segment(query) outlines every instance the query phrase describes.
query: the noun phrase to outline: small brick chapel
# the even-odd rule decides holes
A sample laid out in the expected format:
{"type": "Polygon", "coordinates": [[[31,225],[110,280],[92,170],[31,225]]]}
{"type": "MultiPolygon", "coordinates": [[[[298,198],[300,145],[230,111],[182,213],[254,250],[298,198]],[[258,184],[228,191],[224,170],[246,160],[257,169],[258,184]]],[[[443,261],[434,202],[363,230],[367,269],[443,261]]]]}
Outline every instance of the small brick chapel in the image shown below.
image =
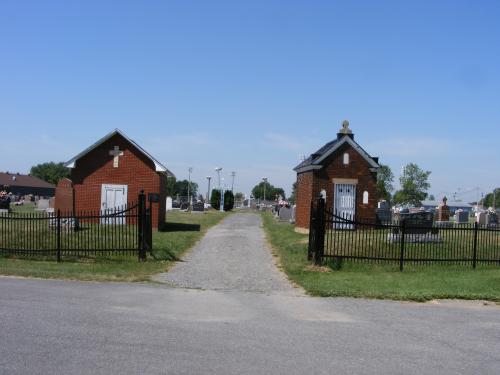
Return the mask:
{"type": "Polygon", "coordinates": [[[68,161],[66,165],[71,171],[70,178],[61,180],[56,188],[55,209],[67,212],[98,211],[120,207],[128,203],[137,202],[139,192],[143,189],[147,197],[149,192],[159,194],[159,203],[152,203],[152,226],[160,229],[165,221],[166,210],[167,178],[175,176],[169,170],[135,142],[118,129],[116,129],[68,161]]]}
{"type": "Polygon", "coordinates": [[[322,194],[326,201],[326,207],[332,209],[335,214],[354,218],[356,220],[376,220],[377,197],[376,192],[377,172],[379,168],[378,158],[370,156],[363,148],[354,141],[354,135],[349,127],[349,121],[344,121],[336,139],[329,142],[300,163],[293,169],[297,174],[296,203],[296,231],[306,233],[309,229],[311,202],[322,194]]]}

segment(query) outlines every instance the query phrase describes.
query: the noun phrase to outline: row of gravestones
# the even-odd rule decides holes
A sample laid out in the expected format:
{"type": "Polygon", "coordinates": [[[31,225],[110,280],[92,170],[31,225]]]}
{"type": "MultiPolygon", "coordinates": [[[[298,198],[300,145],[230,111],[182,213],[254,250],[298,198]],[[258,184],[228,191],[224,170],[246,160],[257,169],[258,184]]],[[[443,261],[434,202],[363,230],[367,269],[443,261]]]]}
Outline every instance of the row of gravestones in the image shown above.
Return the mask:
{"type": "MultiPolygon", "coordinates": [[[[167,197],[166,202],[166,209],[167,211],[174,210],[186,210],[190,207],[187,201],[179,200],[172,200],[172,198],[171,197],[167,197]]],[[[195,203],[191,205],[191,210],[195,212],[204,212],[205,210],[205,205],[204,203],[200,201],[195,203]]]]}

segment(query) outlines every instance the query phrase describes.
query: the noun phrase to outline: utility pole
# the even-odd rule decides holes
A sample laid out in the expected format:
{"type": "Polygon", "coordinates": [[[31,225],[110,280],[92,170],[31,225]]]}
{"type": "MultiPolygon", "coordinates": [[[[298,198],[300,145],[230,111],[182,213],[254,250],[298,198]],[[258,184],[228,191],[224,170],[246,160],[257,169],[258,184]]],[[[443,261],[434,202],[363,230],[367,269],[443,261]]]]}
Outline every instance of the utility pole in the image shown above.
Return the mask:
{"type": "Polygon", "coordinates": [[[211,202],[210,201],[210,185],[211,179],[212,177],[210,176],[205,177],[207,178],[208,182],[208,186],[206,198],[207,203],[211,202]]]}
{"type": "Polygon", "coordinates": [[[191,176],[191,172],[192,174],[193,169],[194,168],[190,167],[188,169],[189,174],[188,172],[188,210],[191,205],[190,190],[191,176]]]}
{"type": "Polygon", "coordinates": [[[234,192],[234,181],[236,173],[234,170],[233,172],[231,172],[232,179],[231,192],[235,193],[234,192]]]}

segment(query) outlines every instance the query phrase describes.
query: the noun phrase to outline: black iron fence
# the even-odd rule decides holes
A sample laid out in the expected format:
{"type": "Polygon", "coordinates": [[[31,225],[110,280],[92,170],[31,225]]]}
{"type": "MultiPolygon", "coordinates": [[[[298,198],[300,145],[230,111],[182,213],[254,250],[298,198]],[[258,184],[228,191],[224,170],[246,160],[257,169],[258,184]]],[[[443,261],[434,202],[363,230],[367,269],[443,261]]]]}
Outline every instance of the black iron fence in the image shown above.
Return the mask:
{"type": "Polygon", "coordinates": [[[401,219],[397,221],[385,223],[357,220],[347,215],[337,215],[331,210],[325,207],[325,202],[321,198],[311,204],[311,212],[308,253],[308,258],[319,265],[329,258],[339,262],[345,259],[367,262],[392,262],[398,264],[401,271],[406,264],[449,263],[453,264],[468,265],[474,268],[479,264],[492,264],[500,266],[500,231],[498,227],[482,226],[475,222],[460,224],[451,222],[447,223],[432,223],[401,219]]]}
{"type": "Polygon", "coordinates": [[[7,255],[34,257],[55,257],[59,263],[64,256],[126,255],[137,254],[140,261],[145,261],[147,252],[152,249],[152,230],[150,209],[146,207],[145,195],[140,193],[137,202],[114,208],[98,211],[63,212],[59,211],[53,213],[39,212],[13,212],[0,214],[0,254],[7,255]]]}

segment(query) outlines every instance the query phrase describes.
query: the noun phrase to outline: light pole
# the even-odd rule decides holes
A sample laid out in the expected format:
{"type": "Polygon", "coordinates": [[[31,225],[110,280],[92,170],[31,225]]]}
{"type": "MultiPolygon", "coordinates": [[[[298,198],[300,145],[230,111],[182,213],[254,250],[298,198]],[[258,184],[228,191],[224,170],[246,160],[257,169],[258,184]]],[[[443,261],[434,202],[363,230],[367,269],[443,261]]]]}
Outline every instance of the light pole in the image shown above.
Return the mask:
{"type": "Polygon", "coordinates": [[[193,170],[192,166],[191,168],[190,166],[188,169],[189,174],[188,172],[188,209],[191,205],[190,192],[190,177],[193,170]]]}
{"type": "Polygon", "coordinates": [[[231,172],[232,179],[231,192],[235,193],[234,192],[234,181],[236,173],[234,170],[233,172],[231,172]]]}
{"type": "Polygon", "coordinates": [[[218,167],[214,169],[218,174],[218,185],[220,192],[220,210],[222,213],[223,209],[223,203],[224,205],[223,198],[224,200],[221,184],[220,172],[222,171],[222,167],[218,167]]]}
{"type": "Polygon", "coordinates": [[[207,193],[206,198],[208,204],[210,200],[210,186],[211,178],[212,178],[211,176],[207,176],[208,184],[208,185],[207,193]]]}
{"type": "Polygon", "coordinates": [[[263,177],[262,179],[264,183],[264,205],[266,209],[266,186],[268,179],[267,177],[263,177]]]}

